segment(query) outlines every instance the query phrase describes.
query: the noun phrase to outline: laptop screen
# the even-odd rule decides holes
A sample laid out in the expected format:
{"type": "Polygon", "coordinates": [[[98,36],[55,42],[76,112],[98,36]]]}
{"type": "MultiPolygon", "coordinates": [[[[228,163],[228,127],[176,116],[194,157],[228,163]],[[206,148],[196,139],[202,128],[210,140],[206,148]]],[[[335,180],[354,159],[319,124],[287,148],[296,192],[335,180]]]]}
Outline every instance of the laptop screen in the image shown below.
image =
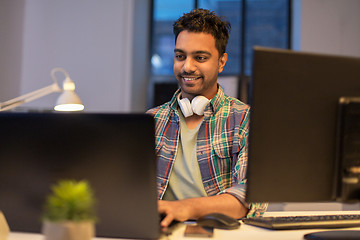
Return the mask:
{"type": "Polygon", "coordinates": [[[156,164],[154,148],[154,122],[152,117],[144,114],[113,114],[65,113],[1,113],[0,118],[1,133],[0,142],[0,209],[4,214],[12,231],[40,232],[42,224],[41,219],[45,198],[50,192],[50,187],[60,179],[87,180],[93,189],[96,199],[96,209],[98,220],[96,224],[96,236],[105,237],[146,238],[157,238],[159,234],[159,218],[157,210],[157,194],[155,178],[156,170],[156,164]]]}

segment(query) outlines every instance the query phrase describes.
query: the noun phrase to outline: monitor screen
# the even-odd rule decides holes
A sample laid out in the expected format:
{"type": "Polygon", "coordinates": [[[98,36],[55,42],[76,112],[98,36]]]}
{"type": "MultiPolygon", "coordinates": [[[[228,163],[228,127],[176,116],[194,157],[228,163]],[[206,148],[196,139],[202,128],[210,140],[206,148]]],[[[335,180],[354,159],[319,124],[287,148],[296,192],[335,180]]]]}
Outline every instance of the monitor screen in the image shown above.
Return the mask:
{"type": "MultiPolygon", "coordinates": [[[[343,169],[338,169],[342,166],[338,161],[340,136],[337,132],[339,123],[339,97],[360,97],[360,58],[337,56],[256,47],[254,53],[253,77],[250,85],[249,100],[251,107],[250,123],[248,176],[247,202],[307,202],[330,201],[340,199],[338,182],[343,169]]],[[[354,154],[353,165],[360,165],[360,133],[358,132],[353,142],[357,141],[359,148],[354,147],[354,154]]],[[[360,189],[360,185],[356,182],[355,187],[360,189]]],[[[359,123],[356,130],[359,131],[359,123]]]]}

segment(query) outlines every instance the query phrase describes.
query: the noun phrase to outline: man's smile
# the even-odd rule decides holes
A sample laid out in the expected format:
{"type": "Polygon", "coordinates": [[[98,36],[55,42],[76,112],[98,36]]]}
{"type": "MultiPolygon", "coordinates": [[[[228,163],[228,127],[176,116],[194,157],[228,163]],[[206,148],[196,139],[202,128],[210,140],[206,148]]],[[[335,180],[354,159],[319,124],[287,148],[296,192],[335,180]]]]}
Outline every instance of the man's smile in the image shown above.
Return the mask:
{"type": "Polygon", "coordinates": [[[195,81],[201,78],[200,76],[181,76],[182,80],[185,82],[190,82],[195,81]]]}

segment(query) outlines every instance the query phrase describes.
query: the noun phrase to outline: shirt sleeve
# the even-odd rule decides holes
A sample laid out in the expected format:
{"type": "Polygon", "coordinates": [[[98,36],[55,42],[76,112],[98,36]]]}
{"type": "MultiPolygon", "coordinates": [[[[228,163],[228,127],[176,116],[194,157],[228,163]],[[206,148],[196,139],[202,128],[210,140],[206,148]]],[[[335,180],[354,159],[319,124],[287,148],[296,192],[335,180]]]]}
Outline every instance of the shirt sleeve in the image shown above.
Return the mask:
{"type": "Polygon", "coordinates": [[[246,184],[247,180],[246,176],[246,172],[248,164],[248,146],[249,124],[249,113],[247,113],[244,118],[240,125],[239,130],[239,137],[235,140],[234,145],[238,147],[239,151],[237,157],[235,155],[235,163],[232,170],[233,172],[232,187],[226,189],[219,193],[228,193],[236,197],[243,205],[249,209],[248,213],[246,217],[255,217],[260,216],[267,210],[268,203],[248,203],[245,201],[246,193],[246,189],[247,185],[246,184]]]}

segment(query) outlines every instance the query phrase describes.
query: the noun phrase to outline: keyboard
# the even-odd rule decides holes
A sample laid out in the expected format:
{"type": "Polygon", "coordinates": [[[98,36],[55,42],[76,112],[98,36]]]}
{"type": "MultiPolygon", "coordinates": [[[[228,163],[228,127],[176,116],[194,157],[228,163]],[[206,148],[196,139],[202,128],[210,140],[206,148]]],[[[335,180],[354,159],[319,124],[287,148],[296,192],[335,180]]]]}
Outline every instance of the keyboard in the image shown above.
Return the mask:
{"type": "Polygon", "coordinates": [[[288,216],[266,217],[246,218],[241,220],[246,224],[276,230],[293,230],[298,229],[331,228],[335,228],[360,227],[360,214],[350,214],[346,215],[322,215],[300,216],[288,216]]]}

